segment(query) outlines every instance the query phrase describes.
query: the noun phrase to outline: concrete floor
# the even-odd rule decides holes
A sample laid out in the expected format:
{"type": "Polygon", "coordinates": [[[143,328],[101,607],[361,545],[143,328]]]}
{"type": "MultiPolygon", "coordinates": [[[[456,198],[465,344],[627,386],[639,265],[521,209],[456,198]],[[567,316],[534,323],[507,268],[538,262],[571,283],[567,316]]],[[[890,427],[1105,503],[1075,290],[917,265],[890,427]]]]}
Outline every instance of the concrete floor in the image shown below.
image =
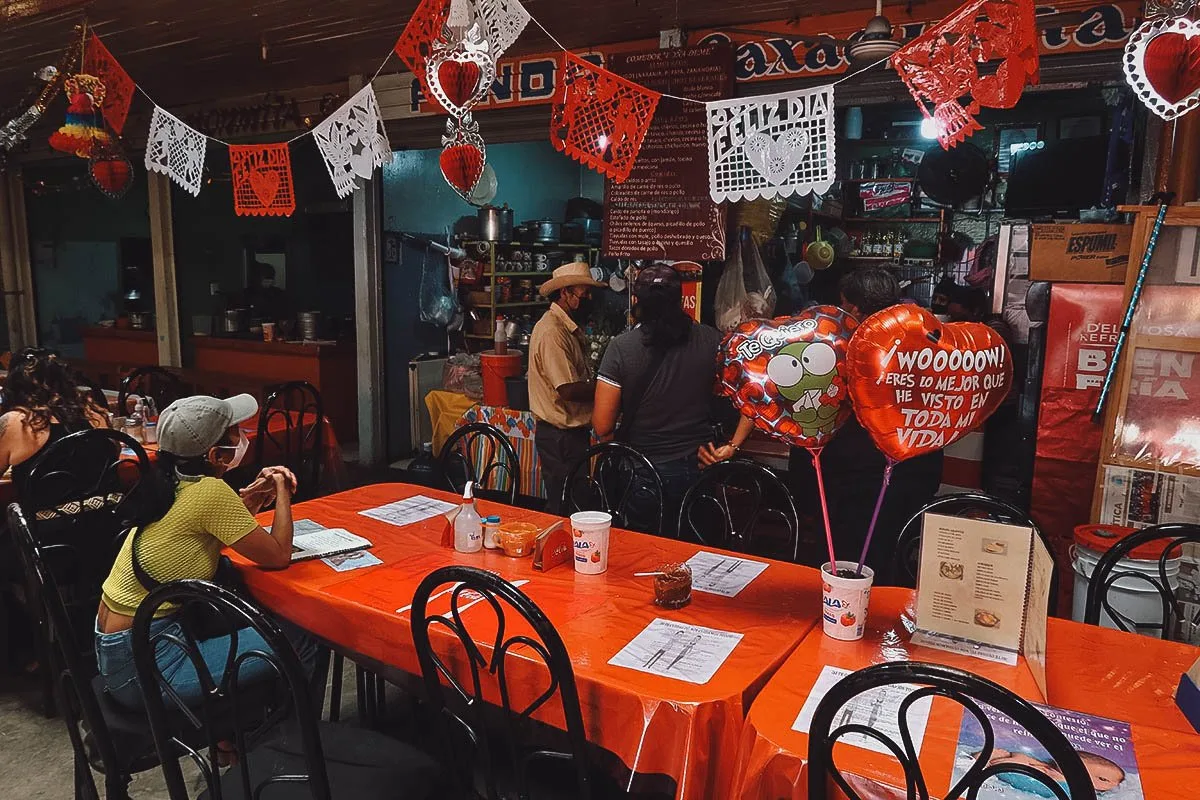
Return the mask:
{"type": "MultiPolygon", "coordinates": [[[[0,673],[0,787],[0,797],[24,800],[71,800],[74,796],[73,750],[62,718],[47,719],[41,712],[40,684],[32,679],[0,673]]],[[[130,789],[131,800],[163,800],[167,794],[161,770],[155,769],[134,776],[130,789]]],[[[354,724],[357,719],[354,666],[347,660],[342,695],[342,721],[354,724]]],[[[193,765],[184,761],[184,771],[189,780],[199,777],[193,765]]],[[[103,776],[96,774],[96,780],[102,799],[104,795],[103,776]]],[[[389,700],[395,688],[389,686],[389,700]]]]}

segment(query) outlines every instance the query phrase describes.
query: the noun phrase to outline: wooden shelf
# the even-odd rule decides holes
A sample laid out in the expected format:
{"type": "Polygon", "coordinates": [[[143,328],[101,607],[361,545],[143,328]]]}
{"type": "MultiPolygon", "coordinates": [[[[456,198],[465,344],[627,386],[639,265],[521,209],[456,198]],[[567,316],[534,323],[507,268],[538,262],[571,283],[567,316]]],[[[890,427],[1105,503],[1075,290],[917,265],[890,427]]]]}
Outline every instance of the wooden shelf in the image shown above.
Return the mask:
{"type": "Polygon", "coordinates": [[[845,222],[881,224],[889,223],[894,224],[941,224],[942,220],[941,217],[920,217],[898,218],[886,218],[882,217],[878,218],[866,217],[850,217],[843,220],[845,222]]]}
{"type": "Polygon", "coordinates": [[[600,247],[579,243],[570,243],[560,242],[556,243],[534,242],[492,242],[477,240],[466,240],[461,243],[461,247],[481,245],[485,247],[491,246],[520,248],[529,247],[542,247],[560,249],[582,249],[590,251],[598,251],[600,247]]]}
{"type": "Polygon", "coordinates": [[[549,305],[549,300],[543,298],[535,301],[497,303],[494,307],[499,308],[528,307],[534,306],[549,305]]]}
{"type": "Polygon", "coordinates": [[[842,183],[847,184],[882,183],[916,183],[918,178],[912,177],[898,177],[896,178],[862,178],[858,179],[850,178],[840,179],[842,183]]]}
{"type": "Polygon", "coordinates": [[[497,277],[520,277],[539,276],[543,277],[548,281],[552,275],[551,271],[537,271],[532,270],[528,271],[503,271],[492,273],[485,273],[481,276],[486,278],[497,277]]]}
{"type": "Polygon", "coordinates": [[[856,145],[861,146],[893,146],[898,145],[931,144],[935,140],[931,140],[920,138],[915,138],[899,139],[895,138],[889,139],[878,138],[874,139],[849,139],[841,138],[839,145],[852,146],[856,145]]]}
{"type": "Polygon", "coordinates": [[[862,255],[852,255],[843,257],[847,260],[854,261],[887,262],[894,262],[900,266],[933,266],[937,260],[930,258],[908,258],[892,256],[862,255]]]}
{"type": "Polygon", "coordinates": [[[494,335],[488,335],[469,333],[465,333],[464,336],[469,339],[490,340],[489,341],[494,339],[494,335]]]}

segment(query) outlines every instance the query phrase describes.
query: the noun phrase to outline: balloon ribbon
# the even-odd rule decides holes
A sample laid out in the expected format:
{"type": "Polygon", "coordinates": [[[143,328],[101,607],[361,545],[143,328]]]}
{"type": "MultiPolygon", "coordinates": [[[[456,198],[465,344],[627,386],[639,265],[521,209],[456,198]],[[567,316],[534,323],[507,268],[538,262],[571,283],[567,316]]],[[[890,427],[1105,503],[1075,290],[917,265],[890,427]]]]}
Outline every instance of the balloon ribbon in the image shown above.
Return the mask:
{"type": "Polygon", "coordinates": [[[886,461],[883,479],[861,553],[856,571],[855,577],[861,577],[863,569],[886,492],[891,480],[893,469],[898,462],[890,457],[885,456],[886,461]]]}
{"type": "Polygon", "coordinates": [[[837,575],[837,562],[835,554],[825,488],[820,461],[821,447],[808,449],[813,460],[817,479],[820,500],[823,516],[830,563],[831,574],[837,575]]]}

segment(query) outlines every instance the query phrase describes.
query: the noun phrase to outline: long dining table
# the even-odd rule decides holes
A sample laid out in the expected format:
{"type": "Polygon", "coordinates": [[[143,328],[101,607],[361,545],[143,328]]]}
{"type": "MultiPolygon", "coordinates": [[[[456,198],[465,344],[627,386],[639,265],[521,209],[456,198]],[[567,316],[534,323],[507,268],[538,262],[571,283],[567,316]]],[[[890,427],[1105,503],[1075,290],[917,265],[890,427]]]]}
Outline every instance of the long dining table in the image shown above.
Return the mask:
{"type": "MultiPolygon", "coordinates": [[[[864,639],[854,642],[836,641],[814,629],[762,689],[749,712],[736,757],[734,785],[729,797],[739,800],[807,800],[809,793],[808,731],[799,719],[825,668],[853,671],[883,662],[920,661],[954,666],[992,680],[1031,702],[1130,724],[1142,796],[1147,800],[1190,800],[1200,795],[1200,737],[1172,701],[1179,676],[1200,656],[1200,648],[1053,618],[1048,621],[1046,691],[1043,695],[1023,656],[1012,666],[913,644],[915,594],[911,589],[878,587],[873,590],[864,639]]],[[[934,698],[918,751],[931,798],[942,798],[950,786],[964,709],[952,700],[934,698]]],[[[904,774],[895,758],[853,744],[837,743],[833,757],[849,783],[865,797],[902,800],[906,797],[904,774]]],[[[1138,797],[1127,789],[1108,795],[1128,799],[1138,797]]],[[[1029,795],[1009,789],[1009,793],[1022,799],[1029,795]]]]}
{"type": "MultiPolygon", "coordinates": [[[[243,570],[251,593],[269,609],[312,632],[338,650],[416,676],[419,672],[408,609],[418,583],[433,570],[446,565],[469,565],[490,570],[511,581],[529,581],[520,588],[541,608],[561,636],[572,661],[587,739],[619,760],[615,777],[634,789],[670,778],[680,798],[727,798],[735,751],[747,712],[760,689],[818,622],[821,586],[816,569],[773,561],[735,597],[695,592],[689,606],[671,612],[653,605],[653,579],[632,577],[665,563],[684,561],[703,550],[734,558],[722,550],[616,529],[612,531],[607,572],[596,575],[576,574],[570,561],[545,572],[534,571],[531,558],[512,559],[495,550],[463,555],[441,544],[445,521],[442,515],[401,527],[361,515],[362,511],[418,495],[457,504],[454,494],[406,484],[382,484],[364,487],[295,505],[294,519],[309,519],[327,528],[343,528],[370,540],[378,565],[340,574],[321,561],[295,563],[284,571],[243,570]],[[609,660],[657,617],[741,634],[741,639],[711,679],[699,684],[609,664],[609,660]]],[[[502,520],[550,524],[556,517],[480,500],[480,513],[501,515],[502,520]]],[[[562,729],[561,705],[551,702],[537,712],[536,718],[562,729]]]]}

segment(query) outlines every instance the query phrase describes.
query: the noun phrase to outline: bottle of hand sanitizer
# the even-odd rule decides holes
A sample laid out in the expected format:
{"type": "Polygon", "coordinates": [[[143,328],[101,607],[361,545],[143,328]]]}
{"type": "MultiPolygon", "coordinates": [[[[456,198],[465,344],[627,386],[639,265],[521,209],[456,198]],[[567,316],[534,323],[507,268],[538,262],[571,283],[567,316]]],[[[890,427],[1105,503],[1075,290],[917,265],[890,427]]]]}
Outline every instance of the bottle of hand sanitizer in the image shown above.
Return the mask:
{"type": "Polygon", "coordinates": [[[483,546],[482,520],[475,507],[473,492],[473,482],[467,482],[464,490],[462,506],[454,521],[455,543],[455,549],[460,552],[471,553],[481,550],[483,546]]]}

